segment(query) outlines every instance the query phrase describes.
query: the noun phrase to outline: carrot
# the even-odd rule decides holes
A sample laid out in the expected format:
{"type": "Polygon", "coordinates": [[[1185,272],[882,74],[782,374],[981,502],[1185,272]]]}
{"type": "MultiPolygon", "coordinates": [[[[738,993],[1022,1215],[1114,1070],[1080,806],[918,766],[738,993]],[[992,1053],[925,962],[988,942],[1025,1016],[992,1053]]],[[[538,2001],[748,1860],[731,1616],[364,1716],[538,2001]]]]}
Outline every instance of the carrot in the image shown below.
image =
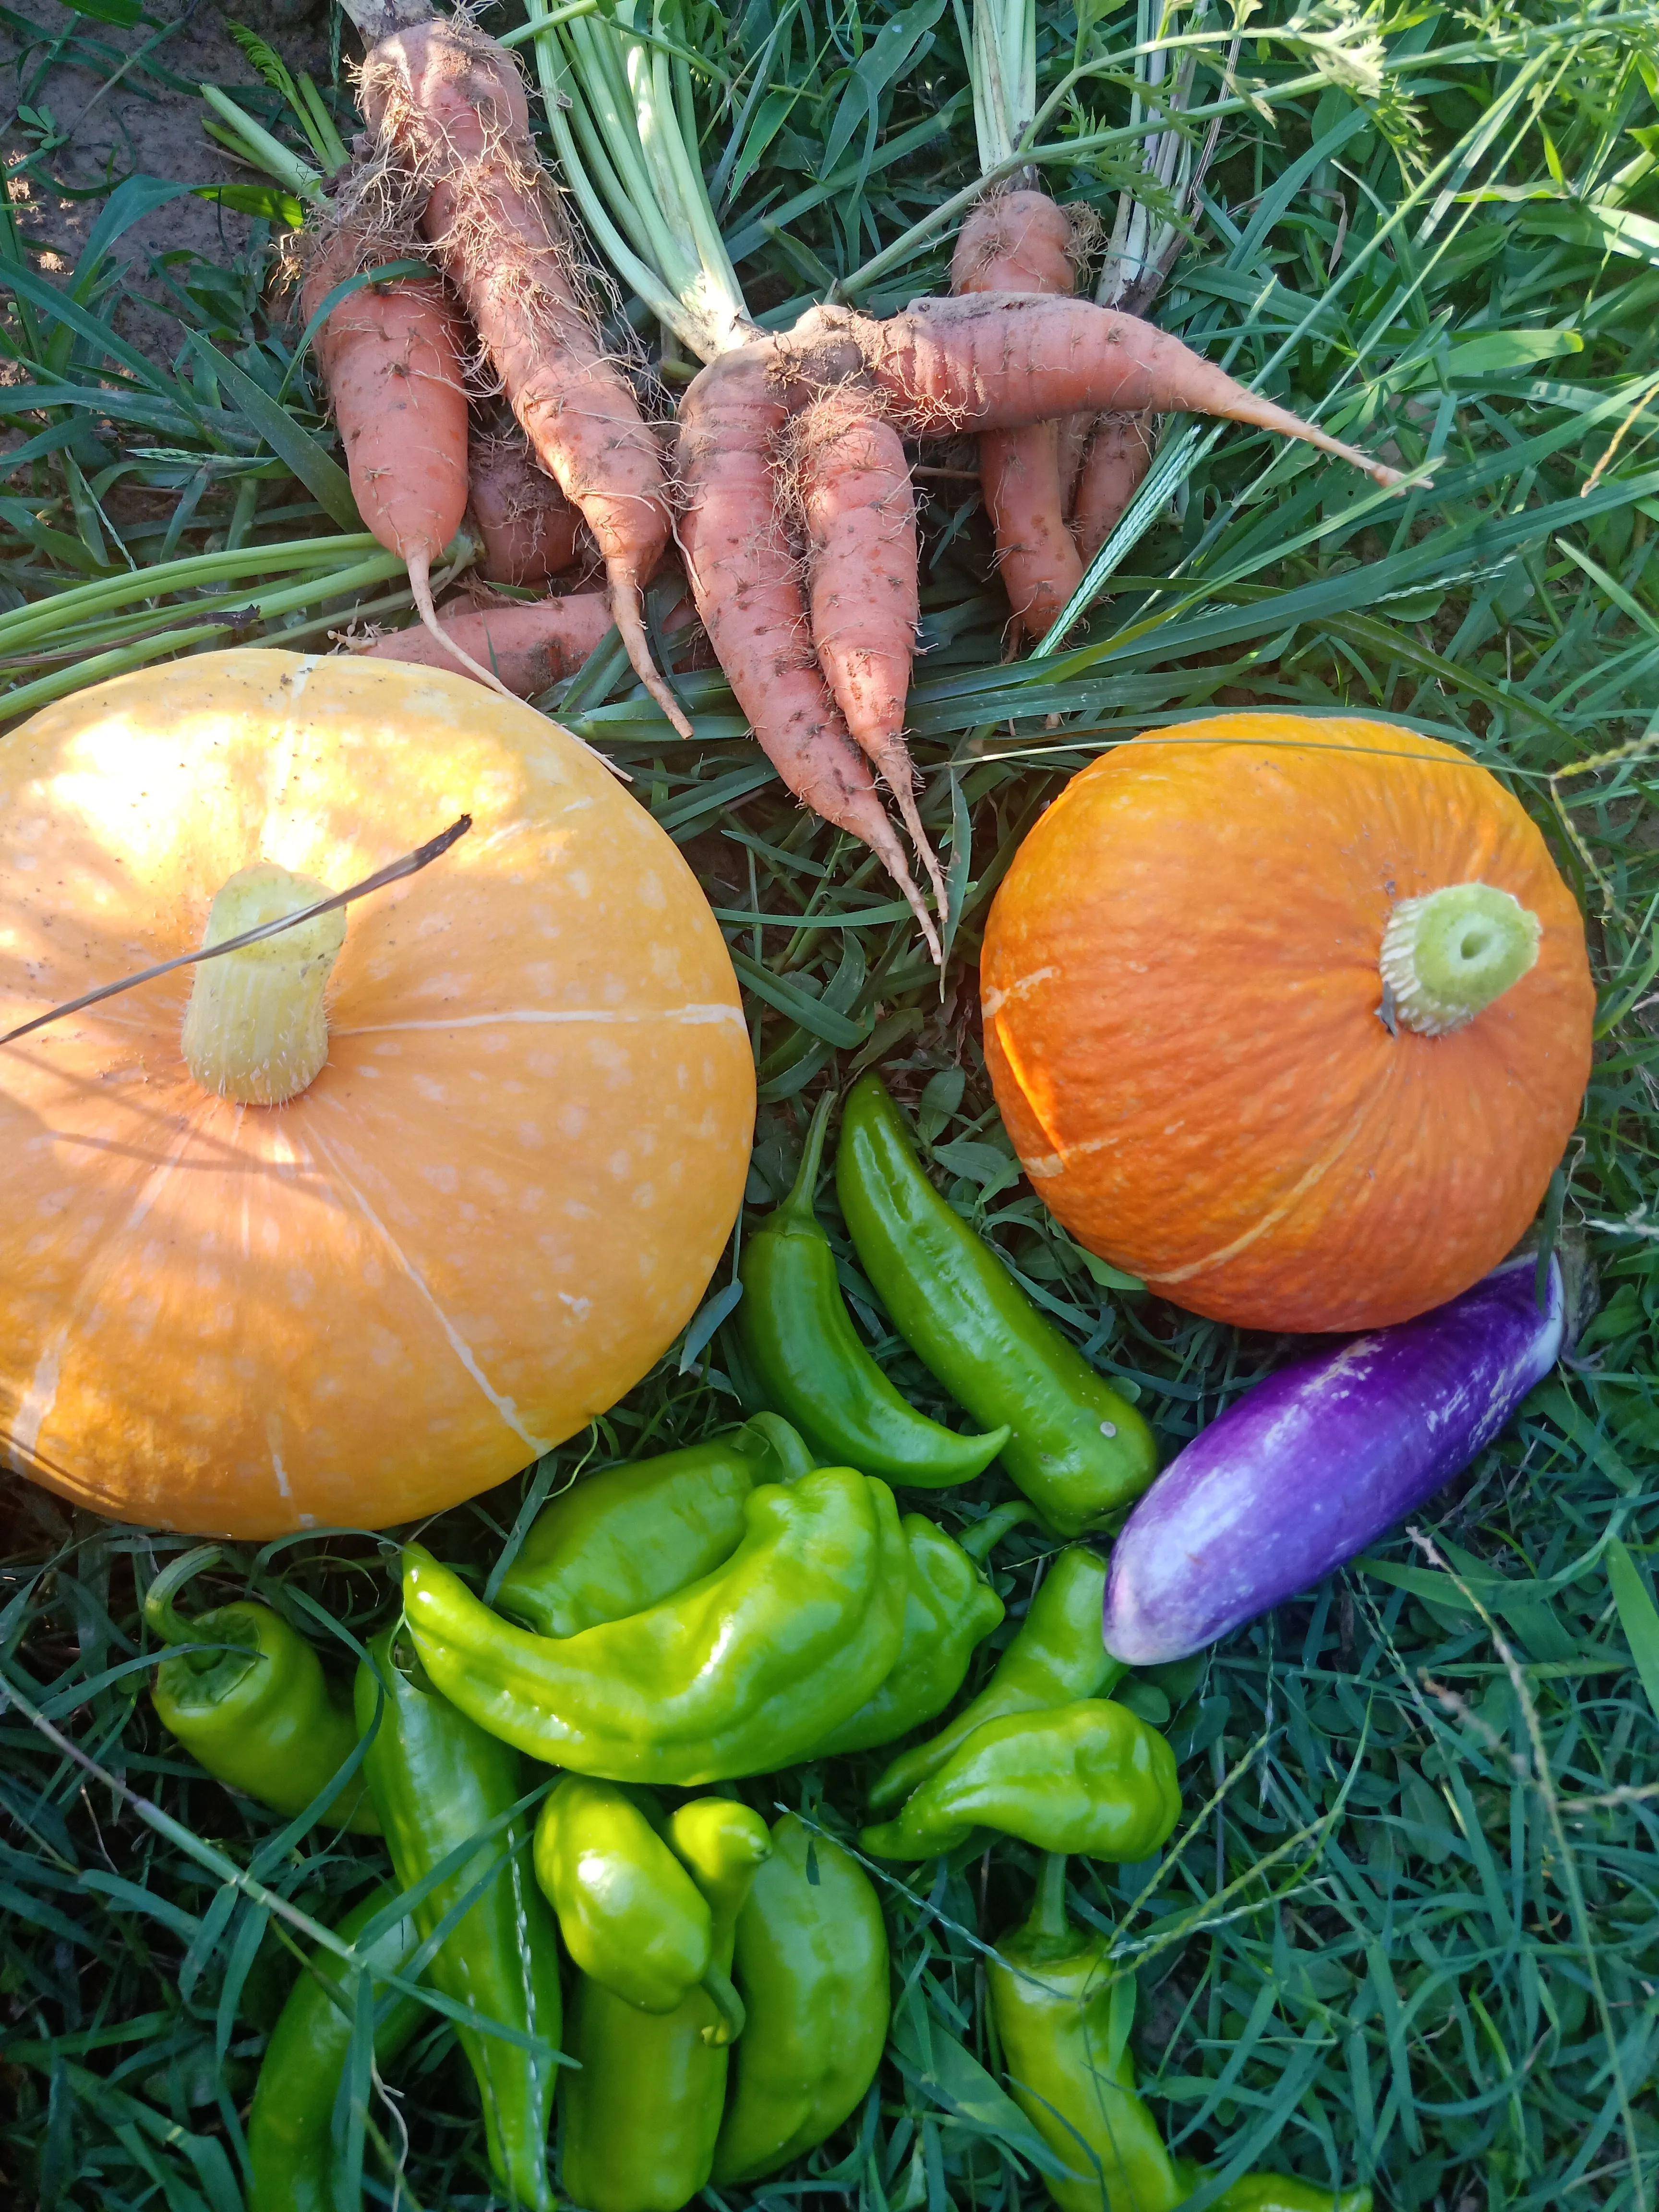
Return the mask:
{"type": "MultiPolygon", "coordinates": [[[[998,564],[1011,605],[1014,640],[1045,635],[1081,580],[1082,563],[1066,524],[1066,494],[1075,469],[1061,469],[1061,424],[1048,421],[1011,430],[985,431],[979,441],[981,486],[998,550],[998,564]]],[[[1036,190],[995,192],[975,207],[959,234],[952,261],[952,292],[958,296],[986,292],[1070,295],[1074,287],[1075,232],[1070,217],[1048,195],[1036,190]]]]}
{"type": "Polygon", "coordinates": [[[470,465],[471,514],[483,547],[478,572],[489,580],[520,586],[538,587],[576,562],[581,520],[552,477],[540,467],[515,425],[511,434],[474,436],[470,465]]]}
{"type": "MultiPolygon", "coordinates": [[[[362,289],[334,307],[317,333],[315,348],[344,449],[351,489],[366,526],[379,542],[405,561],[416,610],[434,640],[442,641],[429,587],[431,564],[462,526],[468,495],[468,407],[463,377],[464,329],[436,276],[362,289]]],[[[338,284],[399,254],[352,211],[349,191],[334,218],[309,237],[301,297],[307,325],[338,284]]],[[[472,665],[470,672],[489,684],[489,672],[472,665]]]]}
{"type": "Polygon", "coordinates": [[[919,616],[919,546],[914,492],[902,440],[856,386],[844,386],[812,402],[791,422],[787,473],[792,479],[807,544],[811,625],[818,665],[854,741],[892,792],[944,914],[947,901],[944,877],[916,808],[915,769],[902,734],[919,616]]]}
{"type": "Polygon", "coordinates": [[[1109,412],[1097,418],[1077,479],[1069,525],[1083,565],[1091,562],[1127,507],[1147,472],[1155,449],[1156,435],[1149,413],[1109,412]]]}
{"type": "Polygon", "coordinates": [[[781,374],[809,384],[833,383],[866,368],[890,399],[900,429],[926,436],[1012,428],[1076,413],[1185,411],[1230,418],[1304,441],[1350,461],[1387,488],[1402,481],[1399,473],[1245,387],[1166,333],[1135,317],[1076,300],[985,294],[964,299],[925,300],[881,324],[843,308],[811,309],[780,344],[781,374]]]}
{"type": "Polygon", "coordinates": [[[437,638],[419,626],[382,637],[367,649],[367,656],[453,671],[458,647],[469,661],[488,664],[509,695],[530,699],[579,669],[613,627],[607,595],[598,591],[450,615],[441,621],[437,638]]]}
{"type": "Polygon", "coordinates": [[[773,341],[759,341],[716,358],[689,386],[680,405],[679,455],[683,494],[680,539],[696,605],[723,670],[757,740],[789,789],[831,823],[860,838],[878,854],[915,912],[936,962],[941,959],[939,942],[870,770],[828,690],[812,647],[794,554],[778,517],[772,448],[787,418],[785,400],[772,381],[773,341]]]}
{"type": "Polygon", "coordinates": [[[418,24],[380,40],[362,65],[361,101],[372,130],[412,171],[428,196],[421,228],[465,302],[496,377],[538,459],[580,512],[606,563],[613,619],[639,678],[682,736],[691,726],[652,660],[643,615],[643,589],[659,563],[671,532],[662,450],[621,369],[605,356],[583,295],[572,240],[535,155],[523,84],[511,56],[460,18],[418,24]]]}

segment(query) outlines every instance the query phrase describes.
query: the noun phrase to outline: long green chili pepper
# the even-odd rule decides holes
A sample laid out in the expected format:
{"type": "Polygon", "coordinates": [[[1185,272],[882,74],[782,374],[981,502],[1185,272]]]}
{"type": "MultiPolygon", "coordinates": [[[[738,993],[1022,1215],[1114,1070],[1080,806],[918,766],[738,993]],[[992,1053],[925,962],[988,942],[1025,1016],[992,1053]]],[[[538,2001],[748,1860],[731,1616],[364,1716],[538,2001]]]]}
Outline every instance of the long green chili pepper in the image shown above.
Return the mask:
{"type": "Polygon", "coordinates": [[[871,1073],[855,1085],[844,1109],[836,1175],[839,1201],[860,1262],[896,1329],[926,1365],[975,1420],[990,1428],[1006,1423],[1012,1432],[1000,1451],[1001,1464],[1055,1529],[1071,1536],[1105,1526],[1151,1483],[1157,1467],[1156,1443],[1144,1419],[1038,1311],[994,1252],[936,1191],[921,1166],[902,1119],[878,1077],[871,1073]]]}
{"type": "MultiPolygon", "coordinates": [[[[573,2052],[580,2063],[562,2084],[562,2181],[564,2192],[586,2212],[679,2212],[708,2182],[720,2127],[730,2048],[720,2039],[721,2021],[706,1990],[697,1989],[669,2014],[643,2014],[593,1981],[579,1979],[573,2007],[573,2052]]],[[[771,1851],[770,1839],[760,1815],[733,1802],[706,1798],[681,1808],[670,1821],[668,1838],[710,1907],[715,1961],[729,1974],[737,1922],[753,1878],[771,1851]]]]}
{"type": "MultiPolygon", "coordinates": [[[[492,2171],[511,2203],[552,2212],[545,2155],[562,2025],[556,1929],[513,1827],[495,1834],[429,1891],[413,1912],[423,1940],[434,1934],[451,1909],[477,1890],[476,1900],[444,1937],[425,1971],[431,1986],[479,2015],[541,2045],[538,2049],[467,2026],[459,2037],[478,2083],[492,2171]]],[[[356,1684],[356,1719],[365,1735],[379,1713],[379,1726],[365,1757],[368,1782],[399,1884],[409,1891],[514,1806],[522,1791],[516,1753],[450,1705],[426,1679],[404,1632],[392,1628],[374,1639],[356,1684]]]]}
{"type": "Polygon", "coordinates": [[[744,1256],[744,1295],[737,1314],[741,1340],[765,1395],[825,1458],[908,1486],[943,1487],[981,1474],[1008,1439],[1008,1428],[994,1424],[985,1436],[960,1436],[921,1414],[901,1396],[857,1337],[839,1288],[833,1249],[816,1216],[813,1202],[833,1096],[826,1093],[812,1117],[796,1183],[783,1204],[750,1237],[744,1256]]]}
{"type": "Polygon", "coordinates": [[[773,1771],[804,1756],[860,1706],[891,1670],[902,1644],[908,1582],[907,1547],[888,1486],[849,1469],[829,1468],[787,1486],[761,1485],[748,1497],[744,1540],[726,1565],[648,1610],[564,1639],[539,1638],[507,1624],[480,1602],[457,1576],[413,1545],[404,1552],[404,1610],[416,1650],[436,1688],[485,1729],[545,1762],[610,1779],[690,1785],[773,1771]]]}
{"type": "Polygon", "coordinates": [[[872,1808],[884,1813],[902,1803],[949,1759],[975,1730],[991,1720],[1108,1694],[1127,1670],[1105,1651],[1100,1633],[1107,1571],[1105,1560],[1088,1547],[1074,1547],[1060,1554],[1041,1585],[1020,1627],[984,1689],[933,1739],[902,1754],[887,1767],[870,1791],[872,1808]]]}
{"type": "MultiPolygon", "coordinates": [[[[327,1952],[318,1952],[296,1983],[273,2029],[258,2076],[248,2120],[249,2212],[335,2212],[333,2120],[354,2039],[355,1975],[345,1963],[327,1952]]],[[[389,2064],[412,2039],[427,2012],[417,1998],[394,1993],[380,2000],[373,2031],[373,2051],[377,2066],[389,2064]]],[[[358,1956],[369,1978],[404,1972],[420,1940],[412,1917],[395,1922],[358,1956]]],[[[394,1891],[378,1887],[340,1922],[336,1933],[355,1948],[359,1932],[394,1899],[394,1891]]]]}
{"type": "MultiPolygon", "coordinates": [[[[1367,2186],[1334,2193],[1288,2176],[1264,2172],[1247,2174],[1229,2186],[1214,2203],[1211,2212],[1372,2212],[1373,2195],[1367,2186]]],[[[1189,2195],[1208,2177],[1204,2168],[1190,2160],[1176,2160],[1176,2170],[1183,2197],[1189,2195]]]]}
{"type": "Polygon", "coordinates": [[[498,1591],[500,1607],[545,1637],[562,1638],[642,1611],[723,1564],[737,1548],[744,1533],[746,1498],[758,1484],[791,1481],[812,1470],[814,1460],[795,1430],[776,1415],[764,1413],[702,1444],[590,1476],[550,1502],[535,1520],[498,1591]]]}
{"type": "Polygon", "coordinates": [[[1048,1850],[1078,1853],[1116,1863],[1139,1863],[1160,1848],[1173,1831],[1181,1808],[1175,1757],[1166,1740],[1126,1706],[1103,1700],[1082,1700],[1038,1713],[1017,1715],[981,1725],[908,1801],[896,1820],[863,1831],[862,1847],[872,1855],[917,1861],[955,1850],[981,1825],[1048,1850]]]}
{"type": "Polygon", "coordinates": [[[828,1756],[884,1746],[937,1716],[961,1687],[975,1648],[1002,1622],[1004,1606],[969,1553],[929,1518],[910,1514],[902,1522],[908,1553],[908,1584],[902,1642],[892,1670],[867,1700],[817,1746],[817,1756],[828,1756]]]}
{"type": "Polygon", "coordinates": [[[558,1784],[543,1807],[535,1833],[534,1862],[538,1881],[556,1915],[566,1948],[580,1972],[643,2012],[672,2012],[701,1984],[722,2016],[725,2041],[742,2033],[744,2010],[734,1988],[714,1959],[713,1922],[708,1905],[635,1796],[623,1785],[573,1775],[558,1784]]]}
{"type": "Polygon", "coordinates": [[[854,2111],[870,2087],[883,2055],[890,2011],[888,1942],[875,1888],[850,1855],[789,1813],[772,1827],[772,1856],[760,1869],[738,1920],[733,1972],[749,2011],[749,2027],[733,2055],[736,2079],[716,2148],[712,2179],[718,2188],[752,2182],[775,2172],[828,2138],[854,2111]]]}
{"type": "Polygon", "coordinates": [[[988,1990],[1010,2089],[1036,2131],[1063,2164],[1064,2174],[1044,2173],[1044,2185],[1063,2212],[1171,2212],[1186,2194],[1152,2118],[1135,2092],[1133,2062],[1127,2045],[1133,1980],[1110,1973],[1107,1939],[1084,1934],[1070,1923],[1066,1908],[1066,1859],[1055,1855],[1046,1861],[1030,1920],[999,1945],[988,1961],[988,1990]]]}
{"type": "MultiPolygon", "coordinates": [[[[246,1599],[213,1608],[192,1620],[179,1613],[173,1601],[181,1584],[221,1557],[219,1547],[207,1545],[173,1560],[150,1584],[143,1606],[147,1626],[168,1645],[222,1647],[173,1650],[159,1666],[151,1698],[161,1722],[211,1776],[292,1819],[319,1796],[356,1749],[356,1732],[346,1699],[333,1692],[311,1644],[269,1606],[246,1599]]],[[[321,1819],[359,1834],[380,1832],[360,1771],[346,1784],[321,1819]]]]}

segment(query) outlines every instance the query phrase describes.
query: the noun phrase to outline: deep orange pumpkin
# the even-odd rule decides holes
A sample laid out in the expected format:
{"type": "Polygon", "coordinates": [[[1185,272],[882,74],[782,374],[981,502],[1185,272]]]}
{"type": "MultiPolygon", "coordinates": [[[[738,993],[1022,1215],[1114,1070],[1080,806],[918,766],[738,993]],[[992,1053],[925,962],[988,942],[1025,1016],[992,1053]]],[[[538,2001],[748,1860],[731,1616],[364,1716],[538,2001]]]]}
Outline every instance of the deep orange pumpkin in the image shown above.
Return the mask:
{"type": "Polygon", "coordinates": [[[1110,751],[1079,775],[1027,838],[992,908],[981,969],[988,1059],[1001,1111],[1036,1190],[1083,1243],[1188,1310],[1248,1327],[1290,1331],[1344,1331],[1399,1322],[1460,1293],[1515,1245],[1530,1223],[1573,1127],[1589,1072],[1595,996],[1577,908],[1527,813],[1492,776],[1449,745],[1401,728],[1355,720],[1241,714],[1184,726],[1110,751]],[[1433,1036],[1413,1031],[1379,972],[1384,939],[1406,902],[1476,883],[1509,895],[1536,921],[1534,963],[1462,1025],[1433,1036]]]}

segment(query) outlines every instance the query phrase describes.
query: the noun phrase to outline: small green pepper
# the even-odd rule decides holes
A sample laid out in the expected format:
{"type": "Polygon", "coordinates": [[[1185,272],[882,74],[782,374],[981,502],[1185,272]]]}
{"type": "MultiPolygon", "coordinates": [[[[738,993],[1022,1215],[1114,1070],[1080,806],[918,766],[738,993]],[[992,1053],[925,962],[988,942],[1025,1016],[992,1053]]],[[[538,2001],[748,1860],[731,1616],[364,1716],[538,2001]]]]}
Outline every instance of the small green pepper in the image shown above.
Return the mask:
{"type": "MultiPolygon", "coordinates": [[[[1265,2172],[1247,2174],[1234,2183],[1215,2201],[1211,2212],[1372,2212],[1373,2191],[1364,2186],[1334,2193],[1291,2177],[1265,2172]]],[[[1190,2195],[1208,2176],[1204,2168],[1191,2160],[1177,2160],[1175,2166],[1183,2196],[1190,2195]]]]}
{"type": "Polygon", "coordinates": [[[749,2029],[734,2054],[736,2080],[718,2142],[711,2179],[719,2188],[754,2182],[779,2170],[827,2139],[854,2112],[873,2081],[884,2047],[890,2010],[888,1942],[874,1887],[849,1854],[788,1814],[774,1825],[771,1856],[760,1870],[738,1920],[733,1972],[749,2010],[749,2029]]]}
{"type": "MultiPolygon", "coordinates": [[[[307,1963],[276,2022],[262,2063],[248,2119],[249,2212],[335,2212],[333,2120],[354,2039],[355,1974],[350,1967],[330,1953],[319,1951],[307,1963]]],[[[396,1992],[379,1999],[372,2045],[377,2067],[390,2064],[429,2014],[417,1998],[396,1992]]],[[[420,1939],[411,1917],[395,1922],[357,1955],[370,1978],[405,1972],[420,1939]]],[[[394,1900],[394,1892],[380,1886],[343,1918],[335,1933],[355,1949],[360,1931],[394,1900]]]]}
{"type": "MultiPolygon", "coordinates": [[[[179,1558],[151,1582],[143,1607],[150,1632],[170,1645],[210,1647],[173,1650],[160,1665],[151,1697],[160,1720],[212,1777],[292,1819],[321,1794],[356,1749],[356,1733],[347,1702],[332,1691],[312,1644],[270,1607],[249,1599],[216,1607],[192,1621],[178,1613],[172,1600],[182,1583],[221,1557],[218,1547],[205,1546],[179,1558]]],[[[380,1830],[359,1771],[319,1817],[357,1834],[378,1834],[380,1830]]]]}
{"type": "Polygon", "coordinates": [[[796,1183],[783,1204],[763,1222],[747,1243],[744,1258],[744,1295],[737,1314],[741,1340],[765,1394],[826,1458],[911,1487],[940,1487],[963,1482],[982,1472],[1008,1438],[1006,1425],[983,1436],[960,1436],[921,1414],[903,1399],[860,1341],[842,1297],[832,1246],[817,1218],[813,1202],[833,1094],[826,1094],[813,1114],[796,1183]]]}
{"type": "Polygon", "coordinates": [[[535,1833],[534,1863],[538,1880],[557,1917],[566,1948],[580,1972],[632,2006],[653,2014],[671,2012],[701,1983],[723,2017],[727,2041],[743,2031],[743,2008],[734,1988],[714,1960],[712,1917],[708,1902],[634,1796],[622,1785],[572,1775],[558,1784],[543,1807],[535,1833]]]}
{"type": "Polygon", "coordinates": [[[1000,1624],[1005,1607],[968,1553],[934,1522],[921,1515],[909,1515],[902,1522],[908,1553],[908,1589],[902,1645],[892,1670],[865,1704],[816,1747],[818,1757],[849,1753],[887,1744],[939,1714],[959,1689],[977,1645],[1000,1624]]]}
{"type": "Polygon", "coordinates": [[[1011,2091],[1035,2128],[1067,2169],[1065,2175],[1044,2174],[1045,2185],[1063,2212],[1171,2212],[1186,2193],[1150,2112],[1135,2092],[1133,2065],[1127,2045],[1133,1980],[1111,1975],[1105,1938],[1085,1935],[1070,1923],[1066,1910],[1066,1858],[1056,1855],[1045,1863],[1030,1920],[997,1947],[988,1963],[988,1992],[1011,2091]]]}
{"type": "Polygon", "coordinates": [[[1121,1863],[1145,1860],[1168,1839],[1180,1812],[1175,1757],[1164,1738],[1127,1707],[1109,1701],[1081,1700],[1036,1714],[1018,1714],[981,1725],[909,1800],[896,1820],[863,1831],[863,1846],[874,1856],[920,1860],[954,1850],[980,1825],[1014,1836],[1046,1851],[1076,1853],[1121,1863]]]}
{"type": "Polygon", "coordinates": [[[793,1480],[812,1470],[813,1458],[795,1431],[776,1415],[764,1414],[696,1446],[590,1476],[550,1502],[535,1520],[497,1595],[501,1607],[544,1636],[562,1638],[643,1610],[725,1563],[743,1539],[746,1499],[757,1484],[793,1480]]]}
{"type": "Polygon", "coordinates": [[[870,1791],[872,1809],[889,1812],[918,1790],[976,1729],[991,1720],[1107,1694],[1127,1670],[1105,1651],[1100,1626],[1107,1573],[1105,1562],[1088,1547],[1075,1547],[1059,1555],[1040,1586],[1018,1632],[999,1662],[986,1688],[933,1739],[902,1754],[888,1766],[870,1791]]]}
{"type": "Polygon", "coordinates": [[[836,1169],[837,1196],[861,1264],[896,1329],[926,1365],[977,1422],[1012,1430],[1000,1455],[1009,1475],[1059,1533],[1073,1536],[1105,1526],[1150,1484],[1157,1468],[1156,1445],[1147,1424],[1036,1309],[997,1256],[934,1188],[921,1164],[902,1117],[878,1077],[871,1073],[854,1086],[844,1111],[836,1169]]]}
{"type": "MultiPolygon", "coordinates": [[[[545,2157],[562,2022],[556,1932],[514,1826],[493,1835],[428,1892],[413,1912],[423,1941],[433,1935],[453,1907],[477,1891],[476,1899],[444,1936],[425,1972],[434,1989],[541,2048],[463,2025],[458,2033],[480,2090],[491,2169],[511,2203],[552,2212],[545,2157]]],[[[391,1628],[374,1638],[355,1684],[358,1725],[365,1736],[379,1717],[364,1764],[398,1883],[408,1892],[508,1811],[522,1793],[518,1757],[437,1694],[420,1668],[404,1631],[391,1628]]]]}
{"type": "MultiPolygon", "coordinates": [[[[573,2004],[572,2052],[579,2063],[562,2083],[562,2183],[564,2193],[586,2212],[678,2212],[709,2180],[720,2124],[729,2063],[729,2046],[720,2039],[721,2021],[705,1989],[696,1990],[669,2014],[643,2014],[594,1981],[579,1978],[573,2004]]],[[[669,1839],[711,1910],[715,1962],[730,1973],[736,1925],[751,1881],[771,1851],[770,1839],[760,1815],[733,1802],[708,1798],[681,1808],[669,1822],[669,1839]]]]}
{"type": "Polygon", "coordinates": [[[416,1546],[404,1553],[405,1613],[420,1658],[439,1690],[489,1733],[549,1763],[610,1779],[690,1785],[775,1770],[800,1758],[861,1705],[890,1671],[902,1644],[908,1583],[907,1547],[888,1486],[848,1469],[822,1469],[790,1486],[762,1485],[747,1499],[744,1540],[724,1566],[645,1612],[558,1640],[537,1638],[507,1623],[481,1603],[459,1577],[416,1546]]]}

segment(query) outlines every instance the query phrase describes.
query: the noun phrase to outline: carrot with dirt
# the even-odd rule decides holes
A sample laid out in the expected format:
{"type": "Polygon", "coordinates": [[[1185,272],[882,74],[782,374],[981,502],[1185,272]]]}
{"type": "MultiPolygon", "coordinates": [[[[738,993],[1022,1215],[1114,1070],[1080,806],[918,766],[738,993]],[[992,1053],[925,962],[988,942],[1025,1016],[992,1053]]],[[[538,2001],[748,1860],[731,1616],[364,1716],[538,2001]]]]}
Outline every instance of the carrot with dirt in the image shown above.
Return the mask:
{"type": "Polygon", "coordinates": [[[482,546],[477,571],[489,581],[533,589],[574,566],[582,538],[581,518],[551,477],[539,465],[515,423],[510,432],[485,432],[472,438],[470,470],[470,514],[482,546]]]}
{"type": "Polygon", "coordinates": [[[613,627],[607,594],[597,591],[571,593],[536,602],[447,613],[440,621],[437,638],[418,626],[380,638],[366,649],[366,656],[453,671],[458,647],[469,661],[487,665],[501,687],[518,698],[532,698],[577,672],[613,627]]]}
{"type": "Polygon", "coordinates": [[[643,614],[643,591],[660,562],[671,533],[663,450],[620,366],[605,356],[584,293],[574,240],[535,154],[523,83],[510,54],[460,18],[418,23],[383,38],[363,63],[360,89],[364,114],[388,154],[405,166],[426,200],[420,228],[464,302],[493,372],[538,457],[580,513],[606,563],[612,617],[639,678],[680,735],[690,735],[690,724],[652,659],[643,614]]]}

